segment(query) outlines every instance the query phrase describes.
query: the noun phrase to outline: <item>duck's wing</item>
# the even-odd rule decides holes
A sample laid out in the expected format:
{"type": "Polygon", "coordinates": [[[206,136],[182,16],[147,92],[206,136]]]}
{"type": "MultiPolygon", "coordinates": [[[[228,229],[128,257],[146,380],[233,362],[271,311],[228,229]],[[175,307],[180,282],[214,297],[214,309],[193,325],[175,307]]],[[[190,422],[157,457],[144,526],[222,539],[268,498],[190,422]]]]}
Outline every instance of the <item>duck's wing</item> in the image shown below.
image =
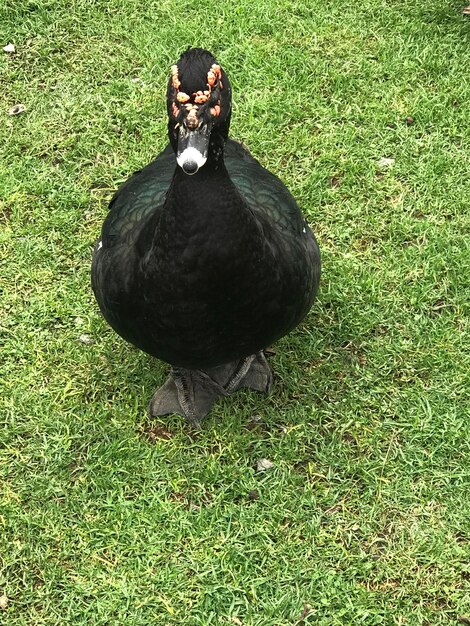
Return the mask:
{"type": "Polygon", "coordinates": [[[166,195],[175,171],[176,161],[173,149],[168,145],[158,156],[155,160],[141,170],[134,173],[116,192],[110,202],[108,215],[103,223],[101,242],[106,247],[112,247],[117,241],[122,242],[130,239],[132,241],[139,230],[137,226],[144,223],[147,218],[163,207],[166,195]]]}
{"type": "Polygon", "coordinates": [[[248,151],[243,145],[233,140],[228,140],[225,149],[225,164],[231,179],[246,202],[253,212],[262,218],[268,218],[271,222],[276,224],[281,231],[289,231],[295,235],[305,233],[308,226],[295,200],[289,191],[279,178],[264,168],[248,151]]]}
{"type": "Polygon", "coordinates": [[[277,264],[273,271],[277,271],[279,276],[285,270],[287,278],[278,278],[279,285],[287,289],[288,296],[284,302],[285,308],[292,307],[291,328],[295,327],[305,316],[313,302],[319,283],[321,268],[321,260],[319,247],[315,237],[302,214],[294,198],[284,184],[274,175],[260,165],[241,144],[229,139],[226,145],[225,156],[225,164],[230,176],[238,191],[258,219],[258,223],[263,230],[267,241],[277,249],[275,256],[287,262],[277,264]],[[297,296],[291,294],[288,287],[293,284],[300,286],[297,296]]]}

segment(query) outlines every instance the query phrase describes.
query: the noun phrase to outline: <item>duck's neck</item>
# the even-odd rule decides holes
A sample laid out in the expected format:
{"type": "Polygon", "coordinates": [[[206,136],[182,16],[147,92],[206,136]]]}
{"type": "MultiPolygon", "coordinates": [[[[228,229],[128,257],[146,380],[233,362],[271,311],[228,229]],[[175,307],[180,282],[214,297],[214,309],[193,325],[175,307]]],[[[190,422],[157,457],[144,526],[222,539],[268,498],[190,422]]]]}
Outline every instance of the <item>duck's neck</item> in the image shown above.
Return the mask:
{"type": "Polygon", "coordinates": [[[238,245],[248,232],[253,232],[253,216],[228,175],[223,159],[216,160],[211,159],[194,175],[190,176],[184,173],[181,168],[177,167],[154,233],[154,248],[168,249],[171,245],[173,254],[188,254],[188,249],[193,252],[197,250],[214,250],[227,245],[238,245]]]}

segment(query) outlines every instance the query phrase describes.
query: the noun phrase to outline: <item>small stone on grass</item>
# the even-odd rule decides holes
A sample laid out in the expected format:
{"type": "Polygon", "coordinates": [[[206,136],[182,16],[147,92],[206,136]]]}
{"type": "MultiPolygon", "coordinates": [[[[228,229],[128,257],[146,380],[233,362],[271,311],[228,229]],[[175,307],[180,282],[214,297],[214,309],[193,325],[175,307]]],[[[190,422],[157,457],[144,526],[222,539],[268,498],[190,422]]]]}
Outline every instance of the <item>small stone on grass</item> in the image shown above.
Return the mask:
{"type": "Polygon", "coordinates": [[[273,462],[268,459],[259,459],[257,462],[257,470],[258,472],[265,471],[271,469],[275,466],[273,462]]]}
{"type": "Polygon", "coordinates": [[[86,345],[91,345],[95,343],[94,339],[89,335],[87,334],[81,334],[79,337],[79,341],[85,344],[86,345]]]}
{"type": "Polygon", "coordinates": [[[8,114],[12,116],[18,115],[26,111],[26,108],[24,104],[16,104],[8,110],[8,114]]]}
{"type": "Polygon", "coordinates": [[[377,165],[382,168],[386,168],[390,167],[395,163],[395,159],[391,158],[383,157],[378,160],[377,165]]]}

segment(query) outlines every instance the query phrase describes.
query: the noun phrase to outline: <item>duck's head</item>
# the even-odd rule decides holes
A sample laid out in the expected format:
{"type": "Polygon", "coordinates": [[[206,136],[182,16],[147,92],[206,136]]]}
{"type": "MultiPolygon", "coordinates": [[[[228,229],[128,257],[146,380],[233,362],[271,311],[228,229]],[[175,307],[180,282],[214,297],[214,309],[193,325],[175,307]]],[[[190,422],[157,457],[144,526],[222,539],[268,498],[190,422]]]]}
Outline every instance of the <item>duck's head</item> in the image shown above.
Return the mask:
{"type": "Polygon", "coordinates": [[[183,53],[176,65],[172,67],[167,93],[167,107],[169,119],[168,129],[170,141],[175,151],[178,164],[186,174],[193,175],[210,159],[217,161],[223,153],[223,147],[228,135],[231,111],[231,90],[229,80],[227,76],[211,53],[201,48],[192,48],[183,53]]]}

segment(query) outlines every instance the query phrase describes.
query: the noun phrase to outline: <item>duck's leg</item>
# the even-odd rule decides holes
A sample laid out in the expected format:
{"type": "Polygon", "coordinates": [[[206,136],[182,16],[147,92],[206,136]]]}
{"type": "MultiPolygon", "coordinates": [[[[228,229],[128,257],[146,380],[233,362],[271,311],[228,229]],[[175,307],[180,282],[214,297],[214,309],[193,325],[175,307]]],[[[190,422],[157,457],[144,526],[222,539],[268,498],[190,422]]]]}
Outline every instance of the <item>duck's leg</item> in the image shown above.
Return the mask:
{"type": "Polygon", "coordinates": [[[242,388],[248,388],[265,393],[269,393],[271,389],[273,377],[272,372],[265,355],[262,350],[241,360],[213,368],[207,370],[207,374],[224,388],[228,395],[242,388]]]}
{"type": "Polygon", "coordinates": [[[272,383],[272,373],[263,351],[243,359],[205,370],[192,370],[180,368],[172,368],[169,376],[163,386],[159,388],[152,398],[149,405],[149,416],[154,417],[174,413],[182,415],[196,427],[200,428],[200,419],[208,413],[217,399],[222,396],[227,396],[241,388],[249,388],[266,393],[270,391],[272,383]]]}

